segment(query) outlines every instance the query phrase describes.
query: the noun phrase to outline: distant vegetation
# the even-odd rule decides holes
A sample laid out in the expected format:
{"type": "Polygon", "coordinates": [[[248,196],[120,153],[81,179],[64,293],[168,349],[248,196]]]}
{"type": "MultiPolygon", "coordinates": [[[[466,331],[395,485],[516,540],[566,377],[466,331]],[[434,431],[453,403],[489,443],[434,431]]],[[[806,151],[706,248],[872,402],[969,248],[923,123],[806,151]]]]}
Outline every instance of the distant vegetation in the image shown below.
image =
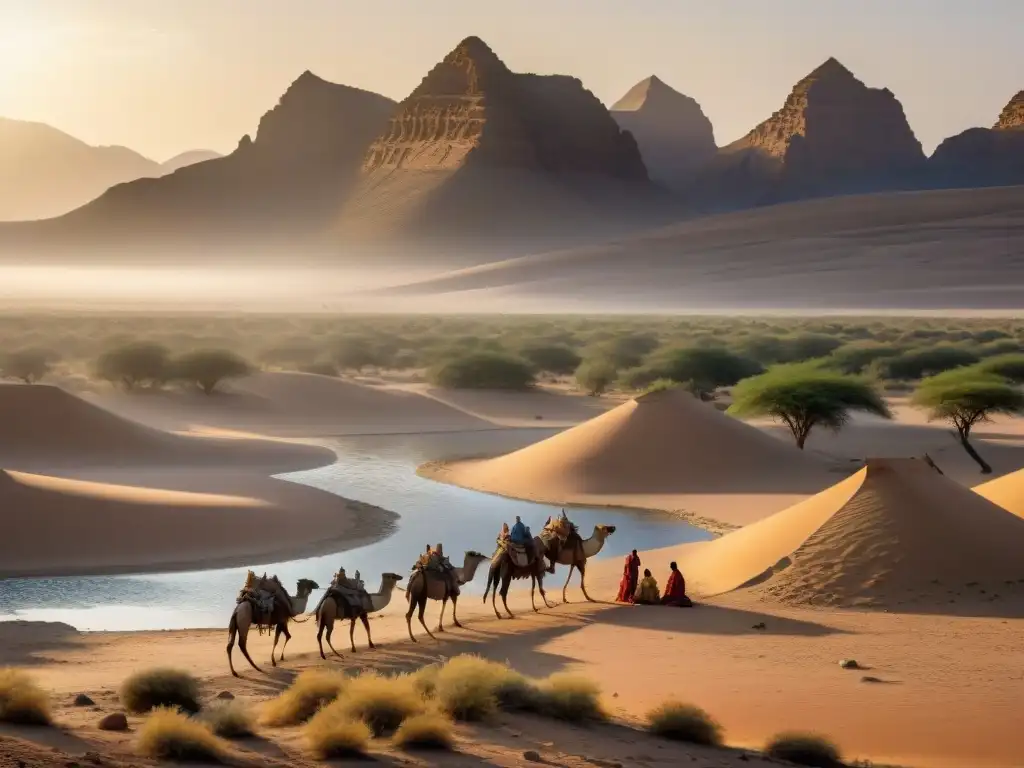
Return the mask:
{"type": "Polygon", "coordinates": [[[461,389],[473,389],[522,390],[534,385],[534,372],[528,363],[510,355],[493,352],[474,352],[447,360],[429,371],[428,378],[432,383],[444,388],[461,389]]]}

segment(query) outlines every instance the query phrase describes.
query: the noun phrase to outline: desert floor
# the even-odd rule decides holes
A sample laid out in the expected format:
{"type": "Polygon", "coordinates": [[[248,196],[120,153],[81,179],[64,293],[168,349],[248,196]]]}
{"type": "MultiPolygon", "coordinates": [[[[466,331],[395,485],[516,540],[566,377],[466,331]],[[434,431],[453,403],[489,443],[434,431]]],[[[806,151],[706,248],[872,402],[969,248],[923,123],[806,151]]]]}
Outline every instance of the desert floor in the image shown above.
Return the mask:
{"type": "MultiPolygon", "coordinates": [[[[1024,743],[1018,717],[1024,691],[1024,601],[1005,597],[997,612],[967,585],[951,587],[949,605],[941,611],[864,611],[781,607],[740,591],[683,610],[585,603],[575,583],[567,592],[572,603],[534,614],[522,589],[509,600],[517,619],[503,622],[473,597],[458,609],[467,626],[429,639],[414,625],[419,644],[409,643],[399,601],[370,623],[380,649],[367,652],[361,628],[356,631],[359,654],[347,653],[343,627],[335,644],[346,658],[325,663],[350,667],[404,668],[469,651],[512,663],[519,671],[538,676],[566,668],[598,680],[614,713],[634,725],[647,709],[671,697],[700,705],[722,722],[731,746],[757,748],[778,730],[809,730],[826,734],[841,746],[846,758],[919,767],[1008,768],[1021,765],[1024,743]],[[857,659],[863,670],[841,670],[840,659],[857,659]]],[[[63,702],[80,692],[91,694],[103,712],[117,709],[115,688],[130,672],[170,661],[201,676],[210,695],[224,689],[257,703],[278,691],[296,670],[319,663],[313,624],[295,626],[286,663],[266,676],[255,672],[235,653],[242,679],[231,678],[225,661],[226,630],[82,634],[61,624],[0,623],[0,665],[26,667],[63,702]]],[[[339,403],[348,400],[327,386],[314,400],[308,385],[321,388],[320,378],[283,375],[255,381],[218,402],[174,395],[155,399],[94,396],[92,401],[151,426],[197,433],[212,428],[290,437],[338,434],[348,418],[339,403]]],[[[574,424],[619,403],[546,392],[535,396],[422,392],[406,387],[376,387],[358,407],[358,433],[509,428],[574,424]]],[[[631,731],[589,731],[511,718],[502,728],[463,734],[466,764],[520,765],[523,750],[535,749],[552,764],[572,766],[612,761],[627,765],[740,765],[738,755],[696,751],[652,741],[631,731]]],[[[945,430],[927,424],[919,414],[897,400],[894,424],[858,419],[839,435],[815,435],[808,449],[840,459],[930,454],[956,481],[972,486],[983,479],[945,430]]],[[[45,741],[71,754],[94,750],[128,762],[131,734],[113,736],[94,729],[101,713],[65,707],[58,716],[70,729],[53,734],[0,731],[29,741],[17,747],[33,757],[31,742],[45,741]]],[[[979,431],[979,447],[1000,474],[1024,467],[1024,423],[1002,419],[979,431]]],[[[598,600],[612,600],[619,582],[620,561],[596,561],[587,572],[588,591],[598,600]]],[[[296,734],[285,732],[246,757],[273,763],[302,764],[296,734]]],[[[639,553],[663,584],[672,549],[639,553]]],[[[271,641],[254,635],[249,646],[257,663],[267,666],[271,641]]],[[[730,499],[718,499],[714,508],[690,510],[692,516],[724,518],[730,499]]],[[[562,567],[548,583],[560,587],[565,577],[562,567]]],[[[435,626],[438,606],[430,605],[427,625],[435,626]]],[[[561,603],[560,588],[549,588],[549,598],[561,603]]],[[[418,764],[461,764],[446,758],[418,764]]],[[[134,476],[143,487],[148,469],[134,476]]]]}

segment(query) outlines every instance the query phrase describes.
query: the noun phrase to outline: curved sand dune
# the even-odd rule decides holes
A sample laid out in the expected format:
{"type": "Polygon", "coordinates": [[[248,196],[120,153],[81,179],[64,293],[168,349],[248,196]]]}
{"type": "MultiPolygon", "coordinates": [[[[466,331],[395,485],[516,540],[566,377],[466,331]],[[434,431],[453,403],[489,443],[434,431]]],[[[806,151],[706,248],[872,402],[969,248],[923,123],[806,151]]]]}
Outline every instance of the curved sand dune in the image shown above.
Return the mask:
{"type": "Polygon", "coordinates": [[[266,440],[231,440],[202,438],[172,434],[126,419],[54,386],[40,385],[6,384],[0,386],[0,467],[33,470],[63,467],[128,466],[241,466],[277,472],[309,468],[332,463],[334,454],[325,448],[266,440]]]}
{"type": "Polygon", "coordinates": [[[187,481],[167,475],[147,479],[145,486],[76,480],[0,470],[0,520],[4,530],[0,540],[0,577],[16,576],[163,571],[194,567],[215,567],[277,561],[301,555],[325,554],[361,544],[384,534],[393,516],[382,510],[307,487],[256,475],[190,472],[187,481]],[[179,489],[153,486],[161,480],[179,489]],[[184,484],[195,490],[179,490],[184,484]]]}
{"type": "Polygon", "coordinates": [[[510,454],[490,459],[457,461],[425,466],[420,472],[434,479],[497,494],[543,502],[615,505],[667,509],[700,508],[728,496],[735,503],[711,517],[732,524],[744,524],[828,486],[834,479],[825,463],[676,389],[644,395],[564,432],[510,454]]]}
{"type": "Polygon", "coordinates": [[[1024,518],[1024,468],[1017,471],[976,486],[973,490],[987,500],[1019,517],[1024,518]]]}
{"type": "Polygon", "coordinates": [[[938,600],[948,604],[950,587],[960,589],[966,585],[997,586],[1024,578],[1024,522],[916,459],[872,459],[858,473],[801,503],[709,543],[688,547],[679,556],[692,592],[706,597],[749,586],[765,599],[793,604],[880,605],[938,600]]]}

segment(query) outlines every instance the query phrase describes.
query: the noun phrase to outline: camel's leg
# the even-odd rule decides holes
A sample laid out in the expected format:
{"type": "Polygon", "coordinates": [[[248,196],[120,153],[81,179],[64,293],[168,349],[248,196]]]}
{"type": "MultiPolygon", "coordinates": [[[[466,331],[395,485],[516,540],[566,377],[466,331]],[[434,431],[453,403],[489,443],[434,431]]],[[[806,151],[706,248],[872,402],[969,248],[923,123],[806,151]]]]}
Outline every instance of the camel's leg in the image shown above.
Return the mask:
{"type": "Polygon", "coordinates": [[[275,628],[274,633],[274,640],[272,649],[271,658],[272,666],[278,666],[275,657],[276,649],[279,638],[282,632],[282,627],[279,623],[275,628]]]}
{"type": "Polygon", "coordinates": [[[574,570],[576,566],[575,563],[570,563],[569,569],[566,581],[563,587],[563,602],[569,603],[567,598],[566,591],[570,580],[574,570]]]}
{"type": "Polygon", "coordinates": [[[494,610],[496,618],[501,619],[503,618],[499,612],[496,606],[496,600],[498,596],[499,588],[498,590],[497,576],[495,580],[494,588],[491,593],[492,610],[494,610]]]}
{"type": "Polygon", "coordinates": [[[247,650],[247,637],[250,625],[247,623],[239,623],[238,628],[238,646],[243,655],[253,668],[259,672],[263,672],[253,661],[247,650]]]}
{"type": "Polygon", "coordinates": [[[352,653],[356,653],[356,647],[354,641],[354,634],[356,617],[354,615],[350,617],[350,644],[352,653]]]}
{"type": "Polygon", "coordinates": [[[327,660],[324,652],[322,639],[327,621],[324,617],[320,617],[317,635],[317,640],[320,653],[322,660],[327,660]]]}
{"type": "Polygon", "coordinates": [[[411,641],[413,642],[417,642],[416,638],[413,635],[411,628],[411,618],[419,600],[418,596],[415,600],[409,594],[409,608],[406,615],[408,633],[411,641]]]}
{"type": "Polygon", "coordinates": [[[439,617],[439,622],[437,628],[437,632],[442,633],[444,632],[443,623],[443,618],[446,607],[448,600],[448,595],[442,598],[442,604],[439,617]]]}
{"type": "Polygon", "coordinates": [[[334,622],[332,621],[327,625],[326,640],[329,647],[336,656],[343,659],[342,653],[341,655],[334,647],[332,643],[332,637],[334,622]]]}
{"type": "Polygon", "coordinates": [[[370,626],[367,615],[365,612],[361,614],[360,618],[364,627],[367,637],[369,649],[375,649],[376,647],[373,642],[370,631],[370,626]]]}
{"type": "Polygon", "coordinates": [[[511,573],[503,574],[500,593],[503,603],[504,608],[509,618],[514,618],[514,617],[507,604],[507,596],[510,586],[512,580],[511,573]]]}
{"type": "Polygon", "coordinates": [[[452,596],[453,610],[453,624],[458,628],[463,628],[460,622],[458,621],[456,613],[458,596],[452,596]]]}
{"type": "Polygon", "coordinates": [[[535,592],[536,588],[537,580],[535,575],[531,575],[531,603],[532,607],[535,612],[539,612],[539,610],[536,606],[535,601],[535,592]]]}
{"type": "Polygon", "coordinates": [[[229,640],[227,646],[227,654],[229,662],[229,667],[233,676],[240,677],[233,666],[232,653],[238,631],[238,624],[235,612],[233,612],[229,622],[229,640]]]}
{"type": "Polygon", "coordinates": [[[424,593],[420,598],[418,610],[418,618],[420,623],[429,636],[436,641],[436,637],[431,633],[424,620],[424,615],[427,602],[426,594],[424,593]]]}
{"type": "Polygon", "coordinates": [[[286,647],[291,637],[290,633],[288,629],[287,622],[281,628],[285,638],[284,643],[282,646],[282,652],[280,656],[280,660],[284,661],[284,656],[286,647]]]}
{"type": "Polygon", "coordinates": [[[546,596],[546,592],[543,585],[543,576],[541,575],[537,580],[538,589],[546,607],[550,608],[557,607],[550,602],[546,596]]]}
{"type": "Polygon", "coordinates": [[[585,583],[585,576],[586,560],[583,560],[577,567],[580,573],[581,585],[581,589],[587,601],[596,602],[591,597],[587,591],[585,583]]]}

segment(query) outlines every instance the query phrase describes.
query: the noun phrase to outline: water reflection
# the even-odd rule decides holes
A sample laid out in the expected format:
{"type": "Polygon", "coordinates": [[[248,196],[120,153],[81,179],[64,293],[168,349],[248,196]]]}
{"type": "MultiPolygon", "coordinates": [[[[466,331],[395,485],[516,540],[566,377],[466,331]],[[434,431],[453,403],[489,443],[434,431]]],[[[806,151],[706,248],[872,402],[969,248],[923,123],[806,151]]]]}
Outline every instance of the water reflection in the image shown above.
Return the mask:
{"type": "MultiPolygon", "coordinates": [[[[342,564],[350,574],[359,569],[370,588],[375,590],[382,571],[406,572],[426,544],[443,541],[446,551],[458,565],[466,548],[490,552],[501,524],[519,515],[536,531],[557,508],[481,494],[419,478],[414,468],[424,461],[453,456],[508,451],[551,435],[552,430],[502,430],[493,432],[340,438],[334,442],[340,461],[330,467],[286,475],[287,480],[302,483],[395,511],[401,516],[393,535],[377,543],[334,555],[253,566],[255,570],[276,573],[291,590],[298,578],[313,578],[323,586],[342,564]]],[[[0,619],[62,621],[84,630],[125,630],[224,627],[246,573],[244,567],[157,575],[0,580],[0,619]]],[[[665,515],[622,510],[574,508],[570,514],[587,536],[595,523],[617,525],[616,535],[610,537],[601,556],[622,556],[633,548],[644,549],[709,538],[706,533],[665,515]]],[[[464,589],[471,593],[483,592],[484,570],[464,589]]]]}

